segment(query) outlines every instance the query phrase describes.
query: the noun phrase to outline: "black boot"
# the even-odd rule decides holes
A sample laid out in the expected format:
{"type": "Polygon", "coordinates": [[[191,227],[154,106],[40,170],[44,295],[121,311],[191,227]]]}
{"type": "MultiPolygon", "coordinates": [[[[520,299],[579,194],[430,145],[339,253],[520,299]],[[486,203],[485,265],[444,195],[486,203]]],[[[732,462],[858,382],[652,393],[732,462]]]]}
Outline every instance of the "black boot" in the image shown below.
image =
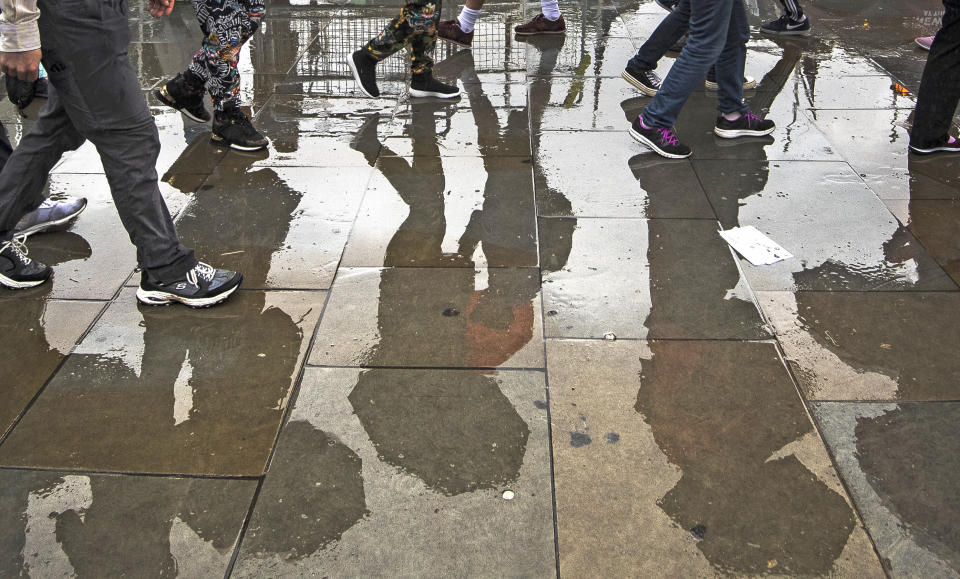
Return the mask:
{"type": "Polygon", "coordinates": [[[207,122],[211,120],[211,116],[204,106],[205,89],[203,80],[191,71],[187,70],[166,83],[154,92],[155,97],[166,105],[179,111],[189,118],[197,122],[207,122]]]}
{"type": "Polygon", "coordinates": [[[409,93],[411,97],[457,98],[461,93],[459,88],[456,84],[452,85],[444,84],[433,77],[431,73],[423,73],[419,74],[413,74],[409,93]]]}
{"type": "Polygon", "coordinates": [[[225,144],[234,149],[242,151],[255,151],[263,149],[268,146],[268,140],[254,128],[249,118],[234,104],[226,104],[223,111],[215,112],[212,128],[212,140],[218,143],[225,144]]]}
{"type": "Polygon", "coordinates": [[[353,74],[355,80],[363,92],[372,98],[376,98],[381,95],[376,83],[376,72],[375,72],[377,61],[367,53],[365,49],[361,48],[350,55],[347,59],[348,64],[353,74]]]}

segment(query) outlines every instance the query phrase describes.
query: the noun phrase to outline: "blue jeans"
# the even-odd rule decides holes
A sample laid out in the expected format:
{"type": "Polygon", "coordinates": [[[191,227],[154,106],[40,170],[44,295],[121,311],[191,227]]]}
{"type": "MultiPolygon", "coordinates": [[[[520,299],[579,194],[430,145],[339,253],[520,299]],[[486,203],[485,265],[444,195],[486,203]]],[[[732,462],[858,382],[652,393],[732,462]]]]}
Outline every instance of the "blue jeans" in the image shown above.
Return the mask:
{"type": "Polygon", "coordinates": [[[690,15],[690,0],[681,0],[675,7],[673,11],[669,13],[640,48],[635,56],[628,62],[627,67],[643,70],[656,70],[659,59],[687,32],[690,15]]]}
{"type": "Polygon", "coordinates": [[[689,39],[652,101],[641,113],[643,124],[652,127],[673,127],[680,111],[694,89],[703,82],[710,67],[715,64],[718,87],[718,109],[720,113],[746,112],[748,108],[743,101],[743,88],[742,83],[749,30],[746,14],[742,0],[690,0],[691,12],[689,24],[689,39]]]}

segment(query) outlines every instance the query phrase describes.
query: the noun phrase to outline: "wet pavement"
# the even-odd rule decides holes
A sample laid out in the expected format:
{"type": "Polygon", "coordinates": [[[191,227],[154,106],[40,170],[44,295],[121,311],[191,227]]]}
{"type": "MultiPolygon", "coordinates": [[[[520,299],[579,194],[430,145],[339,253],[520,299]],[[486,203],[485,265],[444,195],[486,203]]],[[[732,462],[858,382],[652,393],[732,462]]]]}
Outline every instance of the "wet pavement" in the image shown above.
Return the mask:
{"type": "MultiPolygon", "coordinates": [[[[625,128],[649,100],[618,77],[624,65],[665,14],[653,1],[564,3],[567,36],[520,41],[509,34],[536,6],[487,4],[471,52],[439,44],[436,76],[462,84],[458,102],[409,101],[402,57],[382,63],[382,99],[361,98],[343,58],[383,26],[395,7],[277,2],[241,58],[242,96],[272,146],[260,155],[221,150],[210,142],[209,126],[193,123],[153,101],[149,90],[183,68],[200,38],[190,7],[180,3],[168,20],[156,21],[130,4],[131,56],[161,133],[160,184],[185,243],[210,263],[243,271],[246,283],[228,303],[209,310],[141,307],[134,298],[136,256],[116,216],[96,152],[89,144],[66,156],[50,177],[50,193],[86,196],[91,204],[69,231],[30,238],[31,255],[56,267],[53,282],[30,291],[0,291],[0,327],[6,352],[0,420],[0,576],[685,576],[752,575],[959,577],[960,573],[960,404],[960,160],[907,155],[907,128],[926,54],[912,40],[934,32],[943,7],[938,1],[806,1],[815,31],[809,39],[773,40],[752,34],[746,72],[760,81],[746,100],[778,123],[770,138],[730,141],[714,138],[715,96],[697,89],[678,120],[678,133],[695,150],[690,160],[662,160],[630,139],[625,128]],[[758,268],[731,251],[716,230],[751,224],[795,254],[792,260],[758,268]]],[[[22,119],[4,98],[0,117],[16,143],[40,103],[22,119]]],[[[775,3],[747,2],[752,26],[775,16],[775,3]]]]}

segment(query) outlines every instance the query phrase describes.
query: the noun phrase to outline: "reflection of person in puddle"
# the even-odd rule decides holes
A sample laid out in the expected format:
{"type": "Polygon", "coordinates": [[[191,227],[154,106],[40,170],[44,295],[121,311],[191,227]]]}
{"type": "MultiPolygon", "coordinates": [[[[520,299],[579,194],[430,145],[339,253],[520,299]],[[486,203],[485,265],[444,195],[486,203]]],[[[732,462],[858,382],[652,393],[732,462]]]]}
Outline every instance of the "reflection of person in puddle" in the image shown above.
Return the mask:
{"type": "MultiPolygon", "coordinates": [[[[641,359],[642,383],[635,407],[652,429],[655,440],[670,462],[681,470],[680,480],[657,504],[678,526],[691,532],[700,551],[715,568],[735,574],[775,571],[796,574],[821,574],[830,572],[856,522],[845,499],[824,484],[793,453],[774,459],[783,448],[813,432],[788,378],[753,372],[756,384],[734,379],[730,359],[745,368],[781,369],[772,346],[748,342],[649,341],[650,359],[641,359]]],[[[758,311],[749,299],[727,299],[741,278],[727,248],[717,237],[714,228],[704,228],[702,236],[693,235],[697,227],[678,225],[674,219],[652,219],[648,221],[651,311],[645,323],[652,333],[671,338],[710,330],[713,323],[732,338],[764,338],[758,311]],[[727,320],[747,320],[742,327],[734,327],[727,320]],[[676,259],[685,254],[694,254],[698,261],[676,259]]],[[[631,166],[648,193],[651,215],[666,215],[675,202],[675,185],[668,176],[682,161],[669,161],[647,154],[631,160],[631,166]]],[[[760,171],[743,171],[739,164],[726,177],[734,193],[714,206],[725,228],[736,225],[740,200],[764,190],[768,169],[764,162],[760,171]]],[[[738,141],[717,140],[719,145],[736,143],[736,157],[763,161],[772,138],[762,140],[738,141]]],[[[769,76],[794,67],[800,53],[785,52],[783,61],[760,84],[782,81],[769,76]]],[[[684,114],[713,115],[712,106],[704,102],[685,107],[684,114]]]]}
{"type": "MultiPolygon", "coordinates": [[[[473,213],[454,254],[445,254],[440,247],[446,229],[443,217],[443,197],[446,184],[441,168],[434,103],[413,103],[410,130],[414,152],[413,162],[395,156],[376,141],[375,126],[367,125],[353,145],[379,168],[410,207],[410,214],[389,244],[381,279],[378,324],[380,339],[365,361],[368,366],[392,366],[409,357],[411,339],[417,340],[424,351],[442,351],[460,366],[490,368],[504,363],[532,339],[534,303],[538,287],[534,199],[528,159],[527,114],[519,110],[508,112],[506,126],[500,127],[496,111],[483,93],[468,52],[447,65],[458,66],[478,129],[478,143],[487,175],[482,207],[473,213]],[[487,288],[476,288],[473,256],[479,247],[487,259],[487,288]],[[440,277],[405,268],[448,265],[440,277]]],[[[374,369],[364,372],[349,397],[364,428],[383,460],[415,475],[433,489],[449,496],[502,485],[519,477],[529,429],[491,375],[475,371],[403,371],[374,369]]]]}
{"type": "Polygon", "coordinates": [[[236,505],[237,481],[209,479],[200,481],[152,477],[131,481],[129,477],[69,475],[37,472],[24,472],[5,479],[3,512],[19,514],[0,536],[0,546],[4,553],[22,553],[23,557],[5,557],[0,563],[0,576],[35,575],[40,568],[47,574],[62,570],[70,576],[175,576],[191,567],[191,562],[181,559],[186,554],[193,556],[213,548],[225,566],[242,520],[236,505]],[[228,515],[236,515],[234,520],[224,523],[228,515]]]}

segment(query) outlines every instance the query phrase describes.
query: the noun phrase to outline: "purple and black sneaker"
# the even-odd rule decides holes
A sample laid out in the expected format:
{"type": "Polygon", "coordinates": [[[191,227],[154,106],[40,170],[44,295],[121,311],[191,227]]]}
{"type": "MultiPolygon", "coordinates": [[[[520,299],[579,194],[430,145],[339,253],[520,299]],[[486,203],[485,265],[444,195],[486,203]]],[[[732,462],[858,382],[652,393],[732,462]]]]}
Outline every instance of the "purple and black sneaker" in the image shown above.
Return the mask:
{"type": "Polygon", "coordinates": [[[638,115],[634,121],[629,131],[630,135],[639,142],[645,145],[664,157],[677,159],[689,157],[692,152],[690,148],[679,142],[674,127],[648,127],[642,122],[642,117],[638,115]]]}

